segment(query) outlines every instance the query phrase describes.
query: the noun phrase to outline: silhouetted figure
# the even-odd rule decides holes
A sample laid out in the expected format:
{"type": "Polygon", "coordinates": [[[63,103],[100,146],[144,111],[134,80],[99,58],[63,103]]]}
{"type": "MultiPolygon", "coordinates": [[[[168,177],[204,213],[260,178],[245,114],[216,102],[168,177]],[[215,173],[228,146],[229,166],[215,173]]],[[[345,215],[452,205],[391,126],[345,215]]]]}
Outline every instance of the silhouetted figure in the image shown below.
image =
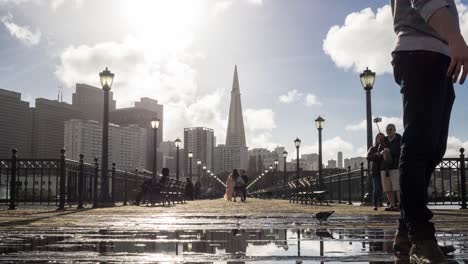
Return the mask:
{"type": "Polygon", "coordinates": [[[198,179],[197,182],[196,181],[194,189],[195,199],[200,199],[201,191],[201,183],[198,179]]]}
{"type": "Polygon", "coordinates": [[[187,200],[193,200],[194,198],[194,187],[192,182],[189,177],[188,179],[187,177],[187,181],[185,187],[185,196],[187,200]]]}
{"type": "Polygon", "coordinates": [[[153,202],[156,196],[160,194],[161,190],[161,185],[154,179],[147,179],[141,184],[140,189],[137,194],[136,197],[134,205],[139,206],[142,200],[149,195],[151,196],[150,199],[153,202]]]}
{"type": "Polygon", "coordinates": [[[319,222],[321,225],[322,223],[323,222],[327,222],[329,217],[336,211],[320,211],[322,212],[318,212],[315,216],[319,222]]]}
{"type": "Polygon", "coordinates": [[[242,170],[241,172],[241,176],[244,182],[244,184],[241,190],[242,194],[241,199],[242,202],[246,202],[247,191],[247,187],[249,179],[247,175],[246,174],[245,170],[242,170]]]}

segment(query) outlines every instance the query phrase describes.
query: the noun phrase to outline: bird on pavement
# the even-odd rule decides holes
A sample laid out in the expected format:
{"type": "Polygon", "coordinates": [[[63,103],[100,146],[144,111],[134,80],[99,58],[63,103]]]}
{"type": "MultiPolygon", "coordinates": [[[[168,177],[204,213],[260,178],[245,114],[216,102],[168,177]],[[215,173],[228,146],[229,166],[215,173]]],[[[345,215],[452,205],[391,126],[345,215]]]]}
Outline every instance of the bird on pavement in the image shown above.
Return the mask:
{"type": "Polygon", "coordinates": [[[320,224],[322,224],[322,222],[327,222],[329,217],[334,213],[336,212],[334,211],[323,211],[316,213],[315,217],[316,217],[320,224]]]}
{"type": "Polygon", "coordinates": [[[321,238],[327,238],[334,239],[333,235],[331,234],[329,230],[325,229],[317,229],[316,231],[316,235],[321,238]]]}

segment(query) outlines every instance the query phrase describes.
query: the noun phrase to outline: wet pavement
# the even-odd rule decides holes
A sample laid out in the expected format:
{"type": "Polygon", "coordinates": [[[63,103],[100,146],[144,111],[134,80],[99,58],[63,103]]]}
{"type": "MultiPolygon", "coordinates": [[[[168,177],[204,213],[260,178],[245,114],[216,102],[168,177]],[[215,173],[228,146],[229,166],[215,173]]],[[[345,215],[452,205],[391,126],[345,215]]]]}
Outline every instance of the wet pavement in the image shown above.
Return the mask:
{"type": "MultiPolygon", "coordinates": [[[[73,209],[63,212],[34,209],[13,212],[2,209],[0,213],[0,262],[4,263],[97,262],[117,263],[122,262],[145,263],[287,263],[332,263],[343,262],[366,263],[395,263],[398,259],[405,263],[405,259],[396,257],[392,250],[392,241],[398,214],[376,213],[363,214],[358,212],[368,210],[361,207],[321,207],[313,208],[300,205],[292,207],[283,203],[273,204],[269,202],[257,201],[246,204],[227,205],[232,209],[224,208],[227,204],[222,201],[214,201],[213,204],[200,202],[167,208],[139,207],[121,207],[80,211],[73,209]],[[337,209],[335,214],[331,216],[327,224],[320,225],[309,211],[329,210],[337,209]],[[197,206],[211,208],[206,210],[190,211],[197,206]],[[212,209],[217,206],[223,209],[217,213],[212,209]],[[277,205],[275,210],[267,208],[273,205],[277,205]],[[278,207],[285,206],[283,214],[278,207]],[[248,212],[254,208],[259,209],[255,212],[248,212]],[[257,208],[267,206],[262,210],[257,208]]],[[[440,244],[452,245],[457,249],[451,256],[460,263],[468,263],[468,232],[467,215],[454,210],[436,213],[435,222],[439,231],[437,235],[440,244]]]]}

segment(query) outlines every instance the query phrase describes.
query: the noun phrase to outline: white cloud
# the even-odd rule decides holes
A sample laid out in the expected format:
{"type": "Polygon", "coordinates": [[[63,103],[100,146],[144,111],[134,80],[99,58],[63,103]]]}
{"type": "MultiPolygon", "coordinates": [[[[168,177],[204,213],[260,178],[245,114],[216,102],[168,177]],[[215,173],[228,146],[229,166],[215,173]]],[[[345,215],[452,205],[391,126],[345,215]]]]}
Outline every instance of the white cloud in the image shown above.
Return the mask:
{"type": "Polygon", "coordinates": [[[460,148],[464,148],[465,150],[465,156],[467,156],[468,152],[468,140],[466,141],[464,141],[456,137],[450,136],[449,135],[447,142],[447,150],[445,154],[445,157],[456,158],[454,157],[459,157],[460,153],[460,148]]]}
{"type": "Polygon", "coordinates": [[[272,109],[246,109],[243,114],[245,122],[245,129],[247,144],[249,148],[267,148],[271,149],[278,144],[274,142],[272,132],[276,127],[275,117],[274,113],[272,109]]]}
{"type": "MultiPolygon", "coordinates": [[[[53,11],[55,11],[65,3],[65,0],[52,0],[50,3],[50,5],[53,11]]],[[[81,7],[83,3],[83,0],[74,0],[73,3],[74,2],[76,7],[81,7]]],[[[70,0],[68,0],[67,3],[71,2],[70,0]]]]}
{"type": "Polygon", "coordinates": [[[0,5],[18,5],[30,3],[34,3],[36,4],[40,3],[40,0],[0,0],[0,5]]]}
{"type": "Polygon", "coordinates": [[[313,94],[307,94],[305,100],[305,104],[308,106],[321,105],[321,102],[319,102],[317,96],[313,94]]]}
{"type": "MultiPolygon", "coordinates": [[[[356,150],[353,144],[344,140],[340,137],[334,137],[334,138],[323,140],[322,145],[323,163],[327,163],[328,160],[332,159],[337,160],[337,153],[341,151],[344,155],[344,157],[354,157],[358,156],[358,154],[362,155],[362,153],[358,153],[361,151],[356,150]]],[[[304,145],[300,147],[300,154],[318,153],[318,141],[311,145],[304,145]]],[[[290,153],[296,153],[295,152],[290,153]]]]}
{"type": "Polygon", "coordinates": [[[281,95],[278,98],[278,100],[282,103],[283,103],[287,104],[292,103],[297,101],[304,95],[297,90],[295,89],[293,90],[289,90],[287,94],[281,95]]]}
{"type": "Polygon", "coordinates": [[[225,0],[223,1],[219,1],[214,4],[213,9],[213,15],[218,15],[223,13],[231,7],[233,3],[233,1],[229,0],[225,0]]]}
{"type": "Polygon", "coordinates": [[[263,5],[264,1],[262,0],[248,0],[249,3],[257,5],[263,5]]]}
{"type": "MultiPolygon", "coordinates": [[[[331,57],[336,66],[347,70],[351,69],[357,72],[361,72],[368,67],[379,74],[392,72],[391,61],[391,52],[395,45],[397,39],[393,29],[393,20],[390,5],[385,5],[374,12],[371,8],[367,8],[360,11],[352,13],[347,16],[343,25],[336,25],[330,28],[324,41],[323,46],[324,52],[331,57]]],[[[467,39],[468,35],[468,7],[459,0],[456,0],[457,8],[459,13],[460,27],[463,36],[467,39]]]]}
{"type": "Polygon", "coordinates": [[[391,66],[391,52],[396,42],[396,37],[393,31],[393,21],[391,12],[391,8],[388,4],[378,9],[376,13],[370,8],[363,9],[359,12],[351,13],[346,18],[343,26],[336,25],[330,28],[324,41],[323,46],[325,53],[331,57],[338,68],[351,69],[359,73],[367,67],[378,73],[388,73],[392,71],[391,66]]]}
{"type": "Polygon", "coordinates": [[[13,16],[9,14],[0,18],[0,20],[12,36],[16,37],[19,40],[25,44],[29,46],[33,46],[38,44],[40,41],[41,37],[41,33],[37,28],[35,32],[33,32],[26,26],[20,26],[13,22],[13,16]]]}
{"type": "MultiPolygon", "coordinates": [[[[396,117],[390,117],[382,116],[382,122],[379,123],[380,132],[385,133],[385,129],[387,125],[391,123],[395,125],[397,129],[397,133],[403,133],[404,128],[403,126],[403,122],[402,118],[396,117]]],[[[366,118],[358,123],[354,124],[350,124],[345,127],[346,132],[347,131],[366,131],[367,129],[367,123],[366,118]]],[[[373,121],[372,125],[373,129],[373,133],[375,136],[378,131],[378,129],[375,123],[373,121]]]]}

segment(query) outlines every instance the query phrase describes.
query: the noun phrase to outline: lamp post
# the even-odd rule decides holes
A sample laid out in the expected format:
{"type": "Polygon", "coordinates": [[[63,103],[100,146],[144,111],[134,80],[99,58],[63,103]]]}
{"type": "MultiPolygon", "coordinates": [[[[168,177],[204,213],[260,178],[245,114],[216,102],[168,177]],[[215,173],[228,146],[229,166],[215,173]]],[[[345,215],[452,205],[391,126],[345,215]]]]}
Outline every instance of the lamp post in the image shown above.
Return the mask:
{"type": "Polygon", "coordinates": [[[160,120],[156,118],[151,121],[151,127],[153,128],[154,132],[153,153],[154,151],[153,169],[153,180],[156,180],[157,174],[157,131],[159,127],[160,120]]]}
{"type": "Polygon", "coordinates": [[[322,169],[323,165],[322,160],[322,132],[324,125],[325,120],[320,116],[314,121],[318,130],[319,150],[318,148],[319,156],[319,160],[318,183],[318,188],[321,189],[322,187],[323,182],[322,181],[322,169]]]}
{"type": "MultiPolygon", "coordinates": [[[[367,150],[372,146],[373,137],[372,132],[372,121],[371,98],[371,91],[373,87],[375,80],[375,72],[373,72],[367,68],[364,72],[360,74],[360,80],[363,87],[366,93],[366,106],[367,128],[367,150]]],[[[367,182],[367,187],[368,193],[364,196],[366,197],[365,202],[366,204],[370,203],[371,193],[371,188],[370,164],[368,161],[367,172],[368,177],[367,182]]]]}
{"type": "Polygon", "coordinates": [[[189,163],[189,177],[192,182],[192,163],[193,153],[191,152],[188,153],[189,163]]]}
{"type": "Polygon", "coordinates": [[[201,161],[199,160],[197,160],[198,172],[198,181],[200,181],[201,175],[201,161]]]}
{"type": "Polygon", "coordinates": [[[201,175],[205,176],[205,175],[207,168],[205,164],[202,168],[203,170],[203,174],[201,175]]]}
{"type": "Polygon", "coordinates": [[[181,141],[178,137],[175,141],[176,151],[176,180],[179,181],[179,153],[181,142],[181,141]]]}
{"type": "Polygon", "coordinates": [[[106,66],[106,69],[99,74],[101,83],[104,93],[104,106],[103,121],[102,144],[102,148],[101,171],[102,178],[101,191],[101,206],[113,206],[112,200],[109,194],[109,189],[108,166],[108,153],[109,121],[109,94],[111,87],[113,83],[114,74],[109,71],[106,66]]]}
{"type": "Polygon", "coordinates": [[[274,178],[275,180],[275,186],[278,182],[277,175],[278,170],[278,166],[279,162],[278,159],[276,159],[274,160],[275,168],[274,178]]]}
{"type": "Polygon", "coordinates": [[[297,172],[297,178],[298,180],[300,176],[299,171],[299,150],[301,142],[302,141],[298,138],[297,137],[295,141],[294,141],[296,149],[297,155],[297,164],[296,168],[297,172]]]}
{"type": "Polygon", "coordinates": [[[283,158],[284,166],[283,170],[284,168],[283,173],[283,184],[286,184],[287,178],[286,180],[287,176],[286,174],[287,166],[287,161],[286,161],[288,153],[287,151],[283,151],[283,158]]]}

